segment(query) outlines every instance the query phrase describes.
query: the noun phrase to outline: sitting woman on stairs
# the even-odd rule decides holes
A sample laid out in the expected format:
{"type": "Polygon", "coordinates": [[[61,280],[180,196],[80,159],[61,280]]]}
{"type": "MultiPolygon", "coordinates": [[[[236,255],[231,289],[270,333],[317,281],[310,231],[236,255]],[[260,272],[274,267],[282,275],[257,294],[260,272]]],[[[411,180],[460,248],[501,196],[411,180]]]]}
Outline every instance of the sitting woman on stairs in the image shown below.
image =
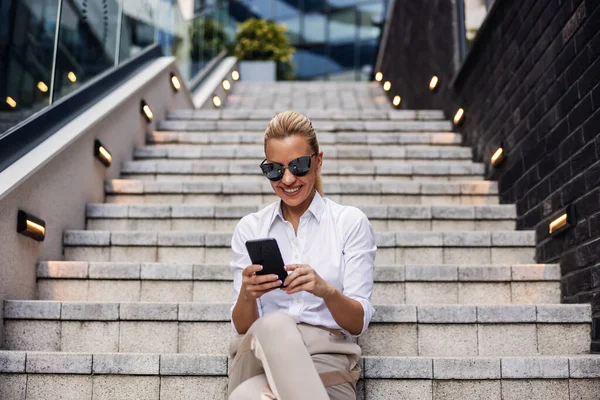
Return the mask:
{"type": "Polygon", "coordinates": [[[233,234],[231,267],[235,297],[232,309],[232,325],[237,334],[230,343],[231,366],[229,376],[229,399],[328,400],[356,399],[356,385],[360,372],[358,364],[362,351],[353,339],[366,331],[374,311],[371,302],[376,247],[372,227],[364,213],[355,207],[343,206],[323,197],[320,173],[323,159],[311,121],[303,115],[289,111],[276,115],[270,122],[265,133],[265,160],[260,166],[280,200],[255,213],[246,216],[238,223],[233,234]],[[276,275],[256,275],[262,266],[252,264],[245,246],[246,240],[276,238],[289,275],[282,283],[276,275]]]}

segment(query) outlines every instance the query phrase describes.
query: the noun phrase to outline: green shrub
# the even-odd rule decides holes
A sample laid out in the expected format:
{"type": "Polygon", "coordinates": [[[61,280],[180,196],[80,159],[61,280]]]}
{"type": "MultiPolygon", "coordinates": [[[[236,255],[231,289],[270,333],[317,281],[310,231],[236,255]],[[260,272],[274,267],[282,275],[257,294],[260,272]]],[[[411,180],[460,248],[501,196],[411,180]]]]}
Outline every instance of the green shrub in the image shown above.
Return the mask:
{"type": "Polygon", "coordinates": [[[192,45],[190,51],[190,56],[193,61],[199,61],[201,60],[208,61],[217,55],[219,52],[228,47],[228,36],[223,24],[213,19],[206,18],[199,18],[192,23],[189,28],[189,34],[192,45]]]}
{"type": "Polygon", "coordinates": [[[294,79],[292,57],[295,50],[290,44],[289,39],[286,34],[287,28],[281,25],[261,19],[256,19],[252,18],[238,25],[238,31],[236,34],[233,53],[239,60],[254,61],[262,61],[271,60],[277,62],[277,75],[279,80],[294,79]]]}

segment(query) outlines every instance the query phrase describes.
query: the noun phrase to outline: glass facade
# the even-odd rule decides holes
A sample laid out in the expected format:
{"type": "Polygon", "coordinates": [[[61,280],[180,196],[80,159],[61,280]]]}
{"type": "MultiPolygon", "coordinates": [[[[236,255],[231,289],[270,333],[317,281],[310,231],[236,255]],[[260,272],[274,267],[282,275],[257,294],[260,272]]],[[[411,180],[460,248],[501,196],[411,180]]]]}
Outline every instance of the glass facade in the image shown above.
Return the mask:
{"type": "Polygon", "coordinates": [[[369,80],[375,60],[380,33],[386,13],[387,0],[234,0],[229,2],[230,14],[236,23],[251,18],[262,18],[286,25],[291,42],[297,48],[294,57],[296,78],[302,80],[369,80]]]}
{"type": "MultiPolygon", "coordinates": [[[[193,6],[197,16],[188,21],[183,18],[177,0],[0,0],[0,139],[5,132],[32,115],[63,98],[100,75],[120,65],[154,44],[160,44],[164,54],[175,56],[184,81],[189,81],[212,59],[226,47],[226,33],[221,27],[233,27],[227,14],[229,7],[227,0],[194,1],[193,6]]],[[[233,32],[229,32],[229,38],[233,37],[233,32]]]]}

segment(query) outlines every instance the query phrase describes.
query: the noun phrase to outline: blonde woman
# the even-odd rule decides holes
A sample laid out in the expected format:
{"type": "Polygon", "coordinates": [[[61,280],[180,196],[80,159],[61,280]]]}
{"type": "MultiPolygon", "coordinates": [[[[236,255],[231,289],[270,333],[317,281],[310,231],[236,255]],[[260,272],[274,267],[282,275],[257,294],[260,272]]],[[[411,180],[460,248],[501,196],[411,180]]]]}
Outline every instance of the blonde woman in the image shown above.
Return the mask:
{"type": "Polygon", "coordinates": [[[289,111],[277,115],[270,121],[264,136],[265,159],[260,167],[280,200],[255,213],[246,216],[238,223],[233,234],[231,267],[235,295],[231,315],[233,328],[237,334],[230,344],[231,367],[229,377],[229,399],[323,400],[327,399],[344,400],[355,399],[361,351],[354,339],[366,331],[373,314],[371,299],[376,246],[372,227],[367,218],[358,208],[340,205],[324,197],[320,173],[323,161],[323,152],[319,150],[316,134],[309,119],[301,114],[289,111]],[[245,246],[246,241],[268,237],[276,239],[289,275],[282,283],[276,275],[257,275],[261,265],[252,265],[245,246]]]}

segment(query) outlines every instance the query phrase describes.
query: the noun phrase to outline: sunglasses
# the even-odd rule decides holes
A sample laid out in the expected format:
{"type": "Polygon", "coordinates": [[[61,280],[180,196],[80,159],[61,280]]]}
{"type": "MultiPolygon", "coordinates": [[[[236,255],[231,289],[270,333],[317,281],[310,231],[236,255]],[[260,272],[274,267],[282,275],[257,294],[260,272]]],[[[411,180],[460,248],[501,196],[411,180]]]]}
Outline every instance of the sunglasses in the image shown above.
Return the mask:
{"type": "Polygon", "coordinates": [[[266,159],[259,165],[264,175],[271,181],[278,181],[282,179],[286,168],[295,176],[300,177],[307,175],[310,170],[312,157],[317,155],[318,152],[313,153],[315,154],[300,157],[290,162],[287,166],[277,163],[267,163],[266,159]]]}

